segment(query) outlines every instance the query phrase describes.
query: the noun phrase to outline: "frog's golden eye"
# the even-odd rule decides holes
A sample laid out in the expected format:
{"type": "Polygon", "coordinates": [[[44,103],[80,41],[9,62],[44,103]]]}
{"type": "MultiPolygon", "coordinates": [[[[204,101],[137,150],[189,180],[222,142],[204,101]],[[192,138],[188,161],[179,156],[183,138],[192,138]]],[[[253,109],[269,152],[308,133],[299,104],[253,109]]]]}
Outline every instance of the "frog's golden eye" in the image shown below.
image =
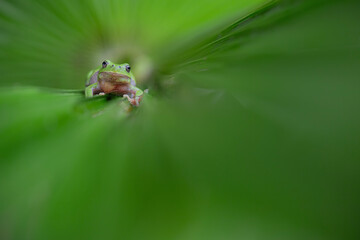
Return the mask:
{"type": "Polygon", "coordinates": [[[131,68],[128,64],[126,67],[126,71],[129,73],[131,69],[131,68]]]}
{"type": "Polygon", "coordinates": [[[108,65],[107,61],[103,61],[102,66],[104,68],[108,65]]]}

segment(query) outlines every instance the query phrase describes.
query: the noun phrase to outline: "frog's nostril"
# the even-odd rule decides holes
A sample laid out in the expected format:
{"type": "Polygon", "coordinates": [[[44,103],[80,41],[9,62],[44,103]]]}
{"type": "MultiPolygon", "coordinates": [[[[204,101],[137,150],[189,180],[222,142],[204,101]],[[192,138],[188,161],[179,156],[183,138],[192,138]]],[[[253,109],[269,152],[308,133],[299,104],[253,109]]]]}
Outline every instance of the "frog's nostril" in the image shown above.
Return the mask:
{"type": "Polygon", "coordinates": [[[122,66],[118,66],[119,70],[121,67],[122,66]]]}
{"type": "Polygon", "coordinates": [[[111,66],[114,67],[114,65],[111,66]]]}

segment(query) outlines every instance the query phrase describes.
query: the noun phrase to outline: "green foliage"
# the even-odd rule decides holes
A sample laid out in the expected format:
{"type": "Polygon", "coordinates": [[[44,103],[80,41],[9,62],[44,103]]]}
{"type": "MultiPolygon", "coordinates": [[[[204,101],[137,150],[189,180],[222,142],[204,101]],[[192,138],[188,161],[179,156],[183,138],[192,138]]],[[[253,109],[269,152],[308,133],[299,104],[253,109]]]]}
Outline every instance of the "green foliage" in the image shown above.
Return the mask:
{"type": "Polygon", "coordinates": [[[358,239],[359,196],[360,122],[359,102],[360,18],[360,4],[356,1],[211,1],[63,1],[18,0],[0,2],[0,83],[3,87],[0,92],[0,239],[358,239]],[[82,88],[88,71],[104,59],[111,59],[117,62],[130,61],[142,87],[148,87],[150,91],[139,108],[131,110],[123,99],[101,97],[87,101],[80,92],[45,88],[82,88]]]}

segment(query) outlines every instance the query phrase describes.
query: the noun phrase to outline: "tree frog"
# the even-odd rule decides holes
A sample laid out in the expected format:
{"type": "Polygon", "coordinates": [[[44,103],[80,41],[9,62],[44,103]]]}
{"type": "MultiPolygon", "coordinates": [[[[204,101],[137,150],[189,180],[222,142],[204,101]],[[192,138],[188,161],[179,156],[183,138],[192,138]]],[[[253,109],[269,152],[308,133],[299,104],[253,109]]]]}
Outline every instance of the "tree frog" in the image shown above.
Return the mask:
{"type": "Polygon", "coordinates": [[[138,106],[143,96],[143,91],[136,87],[135,77],[131,71],[130,65],[126,63],[120,64],[115,64],[109,60],[105,60],[100,67],[89,72],[85,86],[85,96],[88,98],[92,97],[95,95],[102,95],[110,93],[121,96],[128,99],[129,102],[134,106],[138,106]]]}

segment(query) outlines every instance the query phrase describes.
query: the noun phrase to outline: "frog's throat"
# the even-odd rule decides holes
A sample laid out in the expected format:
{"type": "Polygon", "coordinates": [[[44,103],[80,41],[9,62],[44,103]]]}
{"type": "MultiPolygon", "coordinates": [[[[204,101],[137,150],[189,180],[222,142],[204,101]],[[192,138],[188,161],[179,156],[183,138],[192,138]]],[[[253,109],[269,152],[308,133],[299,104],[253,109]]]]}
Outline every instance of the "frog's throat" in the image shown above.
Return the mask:
{"type": "Polygon", "coordinates": [[[131,80],[132,79],[128,76],[120,73],[112,72],[100,72],[98,78],[100,79],[98,80],[104,81],[116,83],[129,83],[131,80]]]}

